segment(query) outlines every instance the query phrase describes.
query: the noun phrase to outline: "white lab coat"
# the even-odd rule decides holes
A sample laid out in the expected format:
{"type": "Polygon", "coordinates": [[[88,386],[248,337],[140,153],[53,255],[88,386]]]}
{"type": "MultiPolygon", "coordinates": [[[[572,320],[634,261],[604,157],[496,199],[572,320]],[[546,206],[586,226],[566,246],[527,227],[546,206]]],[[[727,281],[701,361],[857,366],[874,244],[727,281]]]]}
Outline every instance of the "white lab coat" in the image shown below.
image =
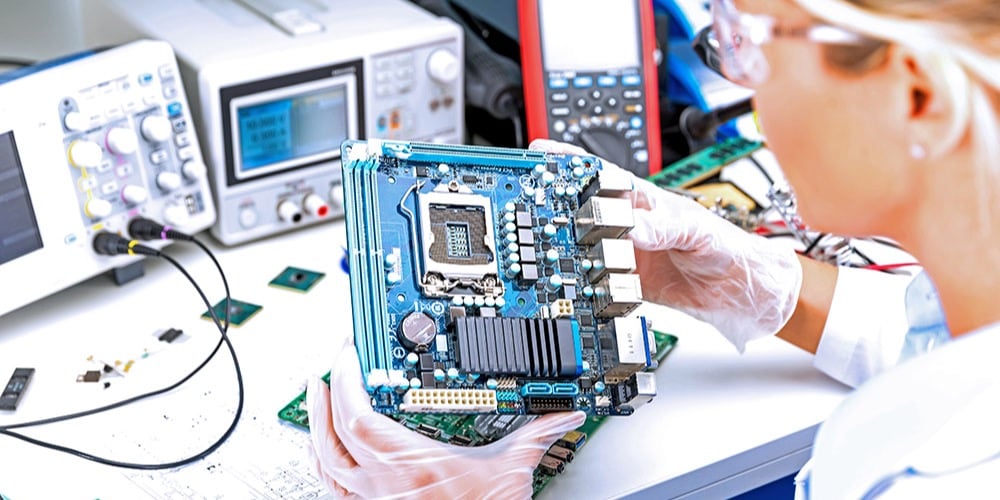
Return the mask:
{"type": "Polygon", "coordinates": [[[815,440],[812,459],[798,479],[798,498],[821,499],[862,498],[881,482],[886,488],[880,499],[901,498],[995,498],[1000,495],[1000,325],[995,324],[957,339],[927,354],[907,361],[867,382],[845,400],[822,425],[815,440]],[[884,479],[910,467],[922,473],[892,481],[884,479]]]}

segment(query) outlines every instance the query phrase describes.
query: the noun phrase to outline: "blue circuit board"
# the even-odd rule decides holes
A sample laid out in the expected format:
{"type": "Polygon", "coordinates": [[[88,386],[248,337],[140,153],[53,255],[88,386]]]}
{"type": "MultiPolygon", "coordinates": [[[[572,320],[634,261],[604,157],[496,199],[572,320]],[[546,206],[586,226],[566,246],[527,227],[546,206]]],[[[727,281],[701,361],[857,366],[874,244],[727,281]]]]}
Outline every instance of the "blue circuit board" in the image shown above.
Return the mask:
{"type": "Polygon", "coordinates": [[[593,415],[628,415],[655,395],[655,382],[648,370],[655,366],[655,342],[644,317],[629,316],[642,300],[631,241],[626,236],[632,225],[631,203],[620,196],[632,187],[602,175],[601,159],[514,149],[372,140],[348,141],[343,144],[343,175],[355,341],[373,407],[380,412],[539,414],[556,411],[581,410],[593,415]]]}

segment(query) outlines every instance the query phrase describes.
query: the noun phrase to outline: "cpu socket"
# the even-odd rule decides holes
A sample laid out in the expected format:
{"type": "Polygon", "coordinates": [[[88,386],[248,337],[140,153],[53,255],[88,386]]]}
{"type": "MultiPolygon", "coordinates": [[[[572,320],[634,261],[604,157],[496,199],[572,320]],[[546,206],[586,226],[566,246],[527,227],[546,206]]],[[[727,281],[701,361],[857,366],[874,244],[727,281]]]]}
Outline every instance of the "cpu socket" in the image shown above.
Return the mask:
{"type": "Polygon", "coordinates": [[[503,294],[503,284],[498,278],[495,231],[491,199],[474,193],[467,187],[451,182],[437,187],[433,192],[418,194],[422,273],[420,286],[427,296],[475,295],[498,296],[503,294]]]}

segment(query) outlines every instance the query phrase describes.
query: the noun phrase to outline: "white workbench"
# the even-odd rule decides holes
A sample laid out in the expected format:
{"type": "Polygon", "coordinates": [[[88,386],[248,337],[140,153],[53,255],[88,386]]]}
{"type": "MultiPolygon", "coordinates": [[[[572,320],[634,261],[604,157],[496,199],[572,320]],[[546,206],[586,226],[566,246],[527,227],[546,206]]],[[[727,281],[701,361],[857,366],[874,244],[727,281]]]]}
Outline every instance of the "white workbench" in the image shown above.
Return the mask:
{"type": "MultiPolygon", "coordinates": [[[[276,412],[303,389],[308,376],[327,372],[332,354],[351,330],[348,279],[339,267],[344,241],[342,222],[316,226],[234,248],[219,248],[207,233],[200,236],[215,249],[229,277],[233,298],[262,305],[264,309],[244,326],[230,330],[246,380],[246,407],[237,431],[216,453],[187,467],[159,472],[140,472],[104,466],[0,436],[0,492],[14,500],[41,498],[312,498],[328,496],[311,471],[307,434],[278,421],[276,412]],[[288,265],[325,272],[327,276],[305,295],[266,285],[288,265]]],[[[678,335],[678,346],[657,371],[659,393],[655,401],[630,416],[606,422],[562,474],[543,491],[543,498],[603,498],[635,494],[641,497],[722,497],[745,491],[796,471],[808,457],[815,428],[849,391],[812,368],[810,356],[774,338],[753,342],[742,357],[710,327],[662,307],[648,305],[643,308],[657,329],[678,335]]],[[[120,288],[101,275],[0,318],[0,384],[19,366],[38,369],[16,413],[0,412],[1,425],[89,408],[166,385],[191,370],[219,340],[213,325],[199,317],[206,309],[188,282],[164,261],[149,262],[144,277],[120,288]],[[169,327],[183,329],[186,337],[135,363],[128,376],[104,378],[112,384],[76,382],[77,376],[90,367],[87,356],[128,358],[140,346],[157,345],[152,335],[169,327]]],[[[177,460],[207,447],[228,427],[236,401],[232,364],[224,348],[202,373],[171,393],[106,414],[25,431],[31,435],[120,460],[154,462],[177,460]]],[[[223,296],[213,264],[195,248],[177,244],[167,248],[206,288],[212,304],[223,296]]],[[[16,293],[16,284],[4,283],[2,293],[16,293]]]]}

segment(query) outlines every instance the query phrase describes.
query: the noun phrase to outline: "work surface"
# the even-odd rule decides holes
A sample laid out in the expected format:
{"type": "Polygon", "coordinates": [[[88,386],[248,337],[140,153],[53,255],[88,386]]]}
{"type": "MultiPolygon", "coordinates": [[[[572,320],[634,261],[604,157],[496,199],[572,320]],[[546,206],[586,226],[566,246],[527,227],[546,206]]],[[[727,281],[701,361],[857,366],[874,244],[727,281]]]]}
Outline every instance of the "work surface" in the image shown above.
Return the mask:
{"type": "MultiPolygon", "coordinates": [[[[211,456],[187,466],[163,471],[136,471],[104,466],[0,435],[0,492],[14,500],[41,498],[93,499],[174,498],[321,498],[330,496],[313,473],[306,433],[279,422],[277,411],[302,390],[308,377],[327,372],[334,354],[351,331],[348,280],[340,265],[345,240],[342,223],[336,221],[233,248],[219,248],[207,233],[200,237],[213,248],[227,273],[233,298],[263,306],[244,326],[230,330],[246,383],[246,407],[234,435],[211,456]],[[307,294],[267,286],[287,265],[327,273],[307,294]]],[[[613,418],[596,433],[562,474],[543,491],[542,498],[671,497],[725,497],[795,472],[808,458],[814,430],[849,390],[813,369],[810,356],[774,338],[753,342],[742,356],[710,327],[666,308],[646,304],[640,311],[652,319],[655,328],[679,336],[678,346],[657,371],[658,398],[629,417],[613,418]]],[[[0,318],[0,377],[3,383],[16,367],[36,367],[34,378],[16,412],[0,412],[0,425],[87,409],[168,385],[190,371],[212,350],[220,335],[211,323],[199,317],[207,309],[186,279],[165,261],[152,261],[141,279],[120,287],[102,275],[0,318]],[[95,366],[88,359],[135,361],[127,375],[107,374],[97,383],[77,382],[77,377],[95,366]],[[172,344],[157,343],[155,335],[169,328],[180,328],[185,334],[172,344]]],[[[229,425],[237,403],[235,372],[225,347],[201,373],[172,392],[121,409],[69,422],[23,430],[28,435],[120,461],[155,463],[182,459],[211,445],[229,425]]],[[[213,304],[223,296],[221,283],[210,260],[195,247],[176,244],[166,249],[197,278],[213,304]]],[[[4,284],[4,293],[16,293],[16,284],[4,284]]]]}

